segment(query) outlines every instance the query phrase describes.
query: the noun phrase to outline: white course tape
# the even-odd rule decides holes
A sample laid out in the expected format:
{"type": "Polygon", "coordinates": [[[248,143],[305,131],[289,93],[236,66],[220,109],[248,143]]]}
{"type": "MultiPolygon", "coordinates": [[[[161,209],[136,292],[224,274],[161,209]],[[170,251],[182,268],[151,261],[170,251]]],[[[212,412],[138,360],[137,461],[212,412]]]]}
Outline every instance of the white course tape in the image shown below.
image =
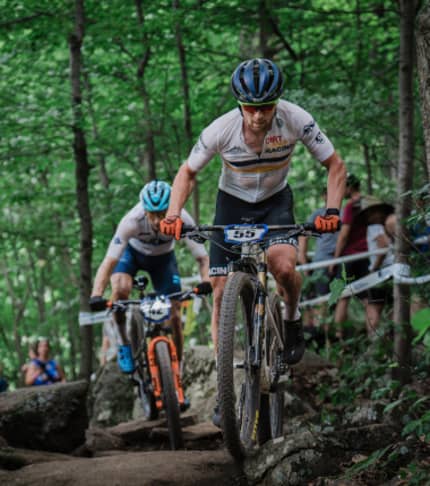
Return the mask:
{"type": "Polygon", "coordinates": [[[111,319],[111,316],[108,310],[104,311],[96,312],[79,312],[79,325],[81,326],[88,325],[92,325],[102,323],[111,319]]]}
{"type": "MultiPolygon", "coordinates": [[[[341,294],[339,298],[350,297],[381,283],[389,279],[393,276],[394,266],[396,265],[391,265],[382,269],[372,273],[347,285],[341,294]]],[[[317,305],[328,301],[331,293],[312,299],[306,301],[300,302],[299,307],[307,307],[317,305]]]]}
{"type": "MultiPolygon", "coordinates": [[[[375,286],[393,277],[394,283],[398,283],[408,285],[424,284],[430,282],[430,274],[417,277],[410,277],[410,269],[409,265],[396,263],[348,284],[339,298],[349,297],[375,286]]],[[[299,265],[295,268],[300,271],[313,270],[327,267],[333,265],[363,259],[373,255],[378,255],[385,254],[390,250],[387,248],[382,248],[369,252],[365,252],[302,265],[299,265]]],[[[111,318],[107,311],[96,312],[98,313],[84,312],[79,312],[79,326],[103,323],[111,318]]],[[[307,307],[320,304],[328,301],[331,294],[326,295],[300,302],[299,307],[307,307]]],[[[181,278],[181,283],[186,287],[190,286],[195,283],[199,283],[202,280],[198,274],[193,276],[181,278]]],[[[415,240],[416,244],[423,238],[415,240]]],[[[273,278],[270,281],[273,287],[273,278]]],[[[425,242],[429,238],[425,236],[425,242]]]]}
{"type": "Polygon", "coordinates": [[[363,252],[352,255],[349,255],[337,258],[315,262],[299,265],[295,268],[299,271],[304,271],[318,269],[327,267],[332,265],[336,265],[340,263],[344,263],[363,259],[373,255],[381,255],[386,254],[389,250],[389,248],[381,248],[373,251],[363,252]]]}

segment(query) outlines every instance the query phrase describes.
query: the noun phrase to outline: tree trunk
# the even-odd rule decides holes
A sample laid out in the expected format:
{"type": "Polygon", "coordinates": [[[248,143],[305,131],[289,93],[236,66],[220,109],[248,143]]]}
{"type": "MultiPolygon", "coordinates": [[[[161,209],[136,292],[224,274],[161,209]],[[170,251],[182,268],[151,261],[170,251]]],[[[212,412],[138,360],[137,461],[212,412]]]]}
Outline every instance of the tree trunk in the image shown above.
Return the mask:
{"type": "MultiPolygon", "coordinates": [[[[407,257],[409,250],[408,242],[405,237],[407,230],[405,222],[411,212],[411,195],[404,196],[412,189],[413,175],[414,149],[414,128],[413,124],[414,112],[413,87],[414,39],[414,32],[415,2],[408,0],[400,0],[400,42],[399,65],[399,150],[398,173],[398,194],[396,210],[397,221],[395,251],[396,263],[408,263],[407,257]]],[[[394,345],[395,358],[398,364],[398,368],[393,368],[393,377],[404,384],[410,381],[411,369],[411,347],[412,331],[410,323],[410,290],[409,286],[394,283],[394,324],[395,328],[394,345]]]]}
{"type": "Polygon", "coordinates": [[[430,182],[430,85],[429,81],[430,77],[430,2],[427,2],[426,6],[422,9],[418,17],[417,24],[416,41],[417,57],[417,61],[420,91],[422,120],[424,134],[426,169],[427,176],[430,182]]]}
{"type": "MultiPolygon", "coordinates": [[[[183,41],[181,23],[177,21],[175,31],[180,67],[181,71],[182,89],[184,100],[184,126],[187,156],[193,145],[192,122],[190,100],[188,74],[186,60],[186,53],[183,41]]],[[[199,209],[199,191],[198,182],[197,179],[193,192],[193,216],[197,224],[200,218],[199,209]]],[[[179,0],[173,0],[173,9],[176,11],[180,9],[179,0]]]]}
{"type": "MultiPolygon", "coordinates": [[[[91,289],[92,228],[92,222],[89,203],[88,184],[90,169],[88,161],[87,147],[85,138],[82,108],[81,78],[82,58],[81,49],[83,41],[85,24],[84,11],[84,0],[75,0],[75,21],[74,32],[69,35],[71,89],[73,118],[73,147],[75,162],[76,191],[77,205],[80,223],[80,311],[89,311],[89,300],[91,289]]],[[[92,371],[93,349],[93,337],[92,326],[81,326],[81,363],[80,376],[86,379],[90,378],[92,371]]]]}

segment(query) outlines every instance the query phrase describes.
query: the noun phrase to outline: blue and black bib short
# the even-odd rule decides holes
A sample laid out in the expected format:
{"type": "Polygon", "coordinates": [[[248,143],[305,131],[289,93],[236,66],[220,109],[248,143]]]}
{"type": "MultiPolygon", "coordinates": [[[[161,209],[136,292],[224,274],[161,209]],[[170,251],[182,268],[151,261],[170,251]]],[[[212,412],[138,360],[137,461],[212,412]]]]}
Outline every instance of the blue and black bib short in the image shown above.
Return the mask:
{"type": "Polygon", "coordinates": [[[145,255],[139,252],[128,244],[113,272],[114,273],[126,273],[133,277],[141,270],[147,272],[150,276],[154,289],[159,294],[169,294],[181,291],[181,285],[177,263],[174,251],[160,255],[145,255]]]}

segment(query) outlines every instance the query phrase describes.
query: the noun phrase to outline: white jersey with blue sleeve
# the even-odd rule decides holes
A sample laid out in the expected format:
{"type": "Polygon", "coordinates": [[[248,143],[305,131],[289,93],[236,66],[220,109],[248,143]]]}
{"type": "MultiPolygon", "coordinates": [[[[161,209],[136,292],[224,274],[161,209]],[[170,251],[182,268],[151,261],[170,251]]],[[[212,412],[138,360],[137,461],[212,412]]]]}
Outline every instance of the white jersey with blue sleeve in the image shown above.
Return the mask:
{"type": "MultiPolygon", "coordinates": [[[[175,241],[173,237],[154,231],[147,217],[144,208],[140,202],[124,216],[120,222],[111,241],[107,251],[107,256],[114,258],[119,260],[128,243],[137,251],[145,255],[160,255],[168,253],[174,249],[175,241]]],[[[199,258],[208,255],[203,245],[196,242],[188,238],[184,238],[185,243],[195,258],[199,258]]],[[[186,226],[194,226],[195,222],[189,213],[183,208],[180,216],[186,226]]]]}
{"type": "Polygon", "coordinates": [[[192,150],[187,161],[189,168],[195,172],[201,170],[218,153],[222,160],[222,170],[219,180],[219,189],[238,198],[251,203],[255,203],[268,198],[283,189],[287,183],[287,175],[290,167],[291,159],[296,143],[301,140],[313,157],[322,162],[329,158],[334,152],[334,148],[331,142],[319,128],[317,124],[310,114],[297,105],[281,99],[277,105],[271,128],[265,136],[262,153],[258,154],[251,150],[244,141],[243,128],[243,119],[240,110],[236,108],[217,119],[204,129],[192,150]]]}

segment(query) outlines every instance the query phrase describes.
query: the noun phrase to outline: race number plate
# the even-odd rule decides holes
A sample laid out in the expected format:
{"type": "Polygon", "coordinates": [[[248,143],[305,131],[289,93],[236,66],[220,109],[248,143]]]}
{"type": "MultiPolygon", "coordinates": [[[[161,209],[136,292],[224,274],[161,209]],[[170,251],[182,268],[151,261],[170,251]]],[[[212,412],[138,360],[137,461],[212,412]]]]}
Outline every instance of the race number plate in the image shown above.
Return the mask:
{"type": "Polygon", "coordinates": [[[170,315],[171,307],[171,303],[169,299],[164,297],[160,297],[151,297],[145,298],[142,302],[140,306],[141,311],[145,319],[150,322],[156,322],[154,323],[162,322],[169,319],[170,315]]]}
{"type": "Polygon", "coordinates": [[[241,225],[231,225],[227,226],[224,230],[224,238],[225,242],[230,243],[247,243],[261,241],[266,234],[268,230],[267,225],[263,224],[243,224],[241,225]]]}

